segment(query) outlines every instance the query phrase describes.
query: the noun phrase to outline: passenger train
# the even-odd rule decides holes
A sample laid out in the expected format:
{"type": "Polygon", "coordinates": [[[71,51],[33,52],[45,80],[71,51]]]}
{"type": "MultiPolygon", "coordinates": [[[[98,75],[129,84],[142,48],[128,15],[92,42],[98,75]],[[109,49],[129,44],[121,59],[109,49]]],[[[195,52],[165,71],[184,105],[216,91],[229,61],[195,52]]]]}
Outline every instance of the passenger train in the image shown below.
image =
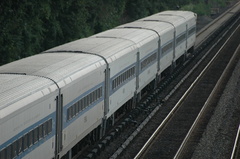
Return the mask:
{"type": "Polygon", "coordinates": [[[114,122],[124,108],[126,110],[129,106],[128,102],[136,103],[140,100],[145,89],[159,82],[164,75],[176,66],[178,62],[185,59],[187,54],[193,51],[196,35],[196,14],[188,11],[164,11],[142,19],[116,27],[89,37],[78,40],[56,47],[33,56],[29,57],[4,65],[0,67],[0,159],[21,158],[31,159],[56,158],[71,158],[71,152],[76,145],[83,145],[99,139],[103,136],[110,125],[114,125],[114,122]]]}

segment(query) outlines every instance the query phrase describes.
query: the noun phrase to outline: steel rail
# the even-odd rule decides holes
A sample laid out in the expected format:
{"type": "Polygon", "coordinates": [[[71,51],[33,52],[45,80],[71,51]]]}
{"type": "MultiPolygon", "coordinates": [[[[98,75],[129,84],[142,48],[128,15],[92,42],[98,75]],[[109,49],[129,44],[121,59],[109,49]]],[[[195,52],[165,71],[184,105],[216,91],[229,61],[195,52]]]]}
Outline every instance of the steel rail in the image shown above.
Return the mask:
{"type": "MultiPolygon", "coordinates": [[[[161,104],[157,106],[156,107],[152,112],[138,127],[126,140],[115,152],[110,158],[111,159],[116,159],[122,152],[132,141],[148,122],[151,119],[161,106],[161,104]]],[[[172,95],[183,83],[194,71],[207,56],[212,49],[218,44],[223,37],[229,30],[229,28],[218,40],[205,54],[196,64],[188,73],[188,74],[183,77],[182,79],[173,89],[173,90],[162,100],[167,101],[172,95]]],[[[136,154],[135,158],[138,158],[136,154]]],[[[213,24],[210,25],[206,27],[209,27],[213,24]]],[[[170,112],[169,114],[173,113],[174,112],[170,112]]],[[[199,34],[198,32],[197,37],[199,34]]]]}
{"type": "Polygon", "coordinates": [[[237,133],[235,140],[235,141],[232,152],[231,157],[231,159],[233,159],[237,157],[237,149],[240,145],[239,146],[240,142],[239,144],[240,140],[239,142],[240,138],[239,139],[240,134],[240,125],[239,125],[237,133]]]}
{"type": "MultiPolygon", "coordinates": [[[[231,64],[237,55],[238,50],[240,50],[240,46],[239,44],[236,50],[233,55],[224,71],[218,81],[210,95],[202,108],[194,122],[187,134],[174,157],[174,159],[178,159],[181,154],[184,150],[185,146],[189,140],[189,137],[190,139],[192,133],[198,124],[199,121],[201,117],[204,113],[205,110],[210,102],[212,98],[212,97],[218,89],[219,85],[220,85],[224,78],[224,76],[229,68],[231,64]]],[[[214,57],[214,59],[219,54],[222,49],[231,38],[238,29],[239,29],[240,25],[238,25],[238,26],[234,31],[223,45],[219,50],[214,57]]]]}
{"type": "MultiPolygon", "coordinates": [[[[200,79],[213,62],[215,59],[219,54],[219,53],[225,45],[229,40],[230,38],[227,39],[227,40],[222,46],[216,54],[211,60],[208,64],[198,76],[190,86],[184,94],[180,99],[175,105],[168,115],[167,116],[163,121],[157,128],[151,136],[138,153],[134,158],[135,159],[139,159],[142,155],[147,149],[151,144],[153,140],[156,136],[163,128],[171,118],[176,110],[178,109],[180,105],[188,95],[196,84],[200,79]]],[[[234,23],[218,40],[209,50],[206,54],[195,66],[186,76],[189,76],[201,62],[207,55],[220,41],[228,32],[232,26],[236,23],[234,23]]],[[[233,33],[229,36],[232,37],[233,33]]],[[[185,80],[188,77],[184,77],[185,80]]]]}
{"type": "MultiPolygon", "coordinates": [[[[213,24],[215,24],[222,20],[222,18],[228,14],[230,12],[240,5],[240,1],[238,2],[237,2],[234,6],[230,8],[218,17],[215,19],[213,21],[203,28],[197,33],[197,37],[200,37],[203,33],[204,35],[204,32],[213,26],[215,25],[213,24]]],[[[211,33],[206,36],[202,38],[199,38],[202,40],[198,41],[196,38],[196,48],[197,48],[202,45],[204,41],[205,41],[215,33],[213,32],[211,33]]],[[[223,22],[225,23],[230,19],[227,19],[223,22]]],[[[235,15],[233,14],[231,17],[232,17],[235,15]]],[[[215,28],[216,30],[219,28],[215,28]]]]}

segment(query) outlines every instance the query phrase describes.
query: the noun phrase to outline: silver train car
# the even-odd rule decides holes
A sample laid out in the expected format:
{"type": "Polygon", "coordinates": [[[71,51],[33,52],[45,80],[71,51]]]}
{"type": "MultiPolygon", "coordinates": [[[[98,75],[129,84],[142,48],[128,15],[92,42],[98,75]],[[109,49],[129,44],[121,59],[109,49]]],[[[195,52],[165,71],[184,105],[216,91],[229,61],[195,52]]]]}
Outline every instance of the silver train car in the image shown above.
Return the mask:
{"type": "Polygon", "coordinates": [[[98,140],[104,135],[109,125],[114,125],[114,122],[119,115],[119,110],[129,107],[125,104],[131,101],[138,102],[143,95],[144,91],[147,87],[154,87],[166,73],[177,66],[178,62],[184,60],[189,52],[193,51],[196,35],[196,14],[188,11],[165,11],[142,19],[113,28],[90,37],[74,41],[51,49],[37,55],[26,58],[4,65],[0,67],[0,159],[17,158],[70,158],[74,147],[98,140]]]}

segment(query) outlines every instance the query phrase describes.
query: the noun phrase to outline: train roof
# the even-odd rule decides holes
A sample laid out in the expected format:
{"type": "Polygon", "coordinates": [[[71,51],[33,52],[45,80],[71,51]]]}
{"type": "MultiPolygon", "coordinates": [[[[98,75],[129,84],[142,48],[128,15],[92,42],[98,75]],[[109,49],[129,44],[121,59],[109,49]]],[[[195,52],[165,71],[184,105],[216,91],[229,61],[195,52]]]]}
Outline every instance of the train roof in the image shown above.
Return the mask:
{"type": "Polygon", "coordinates": [[[174,15],[164,14],[157,14],[141,19],[143,21],[157,21],[164,22],[174,25],[175,27],[186,23],[186,19],[183,17],[174,15]]]}
{"type": "Polygon", "coordinates": [[[137,50],[135,43],[125,39],[112,38],[106,37],[88,37],[90,38],[86,38],[78,40],[59,46],[49,50],[46,51],[49,52],[49,51],[53,52],[57,51],[56,52],[60,50],[77,51],[81,52],[97,54],[102,56],[110,63],[112,62],[119,57],[125,54],[127,54],[135,50],[137,50]]]}
{"type": "Polygon", "coordinates": [[[184,17],[185,19],[189,19],[196,18],[197,14],[193,12],[189,11],[179,11],[167,10],[169,11],[165,11],[155,14],[156,15],[171,15],[184,17]]]}
{"type": "Polygon", "coordinates": [[[53,91],[57,90],[57,86],[54,83],[54,82],[48,79],[36,76],[32,76],[16,74],[0,74],[0,111],[0,118],[2,118],[13,112],[17,109],[21,109],[20,108],[28,103],[30,103],[35,99],[40,98],[53,91]],[[5,107],[6,108],[4,112],[2,111],[5,107]],[[20,102],[25,103],[23,104],[19,104],[20,102]],[[32,98],[27,98],[30,97],[32,98]]]}
{"type": "Polygon", "coordinates": [[[171,24],[163,22],[151,21],[135,21],[131,23],[124,24],[116,28],[137,28],[141,29],[152,30],[156,31],[159,35],[161,35],[168,31],[173,30],[173,26],[171,24]]]}
{"type": "Polygon", "coordinates": [[[100,38],[108,37],[111,38],[117,38],[129,41],[130,43],[134,42],[134,44],[138,44],[141,45],[143,41],[151,41],[153,39],[158,39],[158,37],[156,33],[150,30],[147,30],[135,28],[125,28],[117,27],[117,28],[105,31],[100,33],[93,36],[91,37],[100,38]]]}
{"type": "Polygon", "coordinates": [[[71,75],[72,75],[78,72],[84,73],[88,73],[92,69],[94,69],[103,65],[105,65],[104,61],[99,57],[91,55],[75,53],[60,52],[62,53],[45,53],[36,55],[26,58],[7,64],[0,67],[0,73],[23,73],[29,75],[33,75],[47,77],[52,79],[57,82],[63,81],[67,78],[69,79],[71,75]]]}

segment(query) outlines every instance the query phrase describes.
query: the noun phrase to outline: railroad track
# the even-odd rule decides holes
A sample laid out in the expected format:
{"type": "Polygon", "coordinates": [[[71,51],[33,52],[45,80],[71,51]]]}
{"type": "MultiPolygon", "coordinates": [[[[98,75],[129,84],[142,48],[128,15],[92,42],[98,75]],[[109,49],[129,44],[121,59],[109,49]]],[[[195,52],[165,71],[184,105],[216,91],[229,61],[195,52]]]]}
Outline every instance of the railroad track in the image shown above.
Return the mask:
{"type": "Polygon", "coordinates": [[[196,44],[195,46],[196,48],[200,47],[204,47],[206,45],[203,43],[210,43],[208,42],[212,39],[211,36],[214,37],[215,35],[213,34],[218,34],[222,28],[224,28],[227,24],[229,20],[233,17],[234,13],[235,13],[239,12],[240,4],[240,2],[238,2],[222,14],[215,19],[210,23],[199,31],[197,34],[196,44]],[[221,24],[221,26],[222,27],[218,28],[220,26],[215,24],[221,24]]]}
{"type": "Polygon", "coordinates": [[[236,30],[235,30],[224,44],[217,52],[214,57],[204,69],[192,84],[190,88],[186,92],[175,106],[173,110],[169,114],[169,116],[165,120],[168,122],[163,123],[159,126],[151,137],[135,157],[136,158],[148,158],[157,158],[160,156],[164,158],[174,158],[174,154],[177,152],[179,146],[181,147],[177,154],[175,158],[190,158],[193,151],[195,147],[194,143],[197,144],[212,114],[215,107],[215,104],[208,105],[209,102],[208,97],[215,100],[211,103],[218,101],[219,96],[215,96],[211,95],[212,90],[216,91],[218,95],[222,92],[231,72],[235,66],[233,60],[236,64],[236,58],[240,59],[239,58],[239,50],[235,51],[236,47],[232,43],[239,44],[240,40],[236,41],[239,38],[235,36],[240,34],[239,25],[236,30]],[[228,63],[230,60],[230,65],[227,70],[223,73],[224,78],[220,78],[221,75],[228,63]],[[193,130],[190,130],[192,124],[192,128],[197,127],[196,133],[193,136],[193,130]],[[219,83],[214,90],[215,85],[220,77],[219,83]],[[187,141],[189,139],[188,145],[184,142],[182,144],[182,140],[187,141]],[[234,56],[230,53],[236,52],[234,56]],[[186,140],[184,138],[188,132],[186,140]],[[196,118],[196,122],[192,123],[196,118]],[[229,59],[233,56],[232,60],[229,59]],[[193,137],[189,137],[191,134],[193,137]],[[206,107],[201,107],[204,105],[206,107]]]}
{"type": "MultiPolygon", "coordinates": [[[[160,121],[165,119],[164,118],[172,108],[174,106],[168,106],[172,104],[170,103],[169,105],[169,102],[166,108],[165,105],[167,104],[162,104],[162,102],[166,101],[173,95],[175,91],[182,92],[180,91],[184,92],[184,89],[178,90],[178,87],[183,83],[184,79],[186,79],[189,77],[185,77],[181,75],[177,77],[173,75],[171,76],[174,78],[178,78],[173,81],[171,85],[173,85],[166,88],[165,87],[169,82],[164,82],[162,86],[158,89],[157,88],[157,93],[155,92],[157,94],[159,95],[158,98],[154,100],[155,102],[156,103],[151,104],[147,101],[143,102],[142,105],[146,105],[142,107],[140,103],[139,110],[137,111],[149,111],[154,110],[150,114],[139,126],[133,122],[132,127],[136,127],[136,130],[128,137],[123,134],[118,135],[120,139],[115,139],[118,140],[124,139],[126,141],[125,142],[117,146],[120,146],[119,147],[116,152],[112,154],[112,151],[104,151],[105,155],[104,155],[96,154],[100,156],[97,158],[117,158],[117,157],[121,158],[121,155],[123,156],[122,158],[132,158],[135,156],[131,154],[123,155],[122,155],[122,153],[130,142],[131,143],[134,137],[138,137],[140,135],[137,135],[148,122],[152,117],[155,118],[159,118],[156,120],[160,121]],[[159,109],[161,113],[160,117],[153,117],[155,113],[159,112],[158,111],[159,109]],[[164,87],[164,92],[162,92],[163,88],[164,87]],[[178,82],[178,81],[183,81],[179,83],[178,82]],[[160,92],[160,96],[159,93],[160,91],[161,93],[160,92]]],[[[194,67],[195,63],[195,62],[199,64],[202,62],[198,61],[202,58],[203,64],[205,61],[205,57],[198,56],[191,64],[188,64],[190,68],[194,67]]],[[[198,72],[192,71],[189,72],[188,68],[183,71],[187,72],[189,73],[185,73],[189,75],[192,74],[198,74],[198,72]]],[[[116,145],[110,143],[110,147],[111,147],[116,150],[116,145]]],[[[205,47],[206,50],[212,47],[209,45],[207,49],[205,44],[205,47]]],[[[212,58],[212,57],[208,55],[204,55],[208,58],[212,58]]],[[[90,158],[93,153],[94,152],[90,152],[90,158]]],[[[151,95],[154,96],[154,91],[151,95]]],[[[149,129],[154,129],[153,126],[149,129]]],[[[188,83],[192,82],[191,79],[188,83]]],[[[171,98],[171,102],[174,103],[174,100],[173,102],[171,98]]],[[[204,50],[204,48],[201,48],[201,50],[204,50]]],[[[136,153],[137,152],[133,152],[133,154],[136,153]]],[[[142,143],[139,143],[140,146],[142,143]]],[[[185,67],[185,63],[183,67],[185,67]]],[[[131,130],[127,130],[125,131],[129,131],[131,130]]],[[[141,132],[143,135],[144,133],[141,132]]],[[[157,124],[156,123],[155,128],[157,124]]],[[[148,129],[150,128],[145,128],[148,129]]]]}
{"type": "Polygon", "coordinates": [[[233,148],[231,156],[231,159],[238,159],[240,156],[240,125],[239,125],[236,137],[233,148]]]}
{"type": "Polygon", "coordinates": [[[236,64],[239,59],[240,49],[240,45],[239,45],[229,62],[214,88],[213,90],[207,99],[197,117],[189,130],[180,147],[174,157],[175,158],[190,158],[192,153],[193,153],[194,149],[199,141],[199,140],[202,135],[201,133],[203,132],[206,127],[209,120],[207,119],[213,115],[212,113],[217,104],[219,100],[219,94],[222,94],[224,87],[228,81],[229,78],[236,64]]]}

